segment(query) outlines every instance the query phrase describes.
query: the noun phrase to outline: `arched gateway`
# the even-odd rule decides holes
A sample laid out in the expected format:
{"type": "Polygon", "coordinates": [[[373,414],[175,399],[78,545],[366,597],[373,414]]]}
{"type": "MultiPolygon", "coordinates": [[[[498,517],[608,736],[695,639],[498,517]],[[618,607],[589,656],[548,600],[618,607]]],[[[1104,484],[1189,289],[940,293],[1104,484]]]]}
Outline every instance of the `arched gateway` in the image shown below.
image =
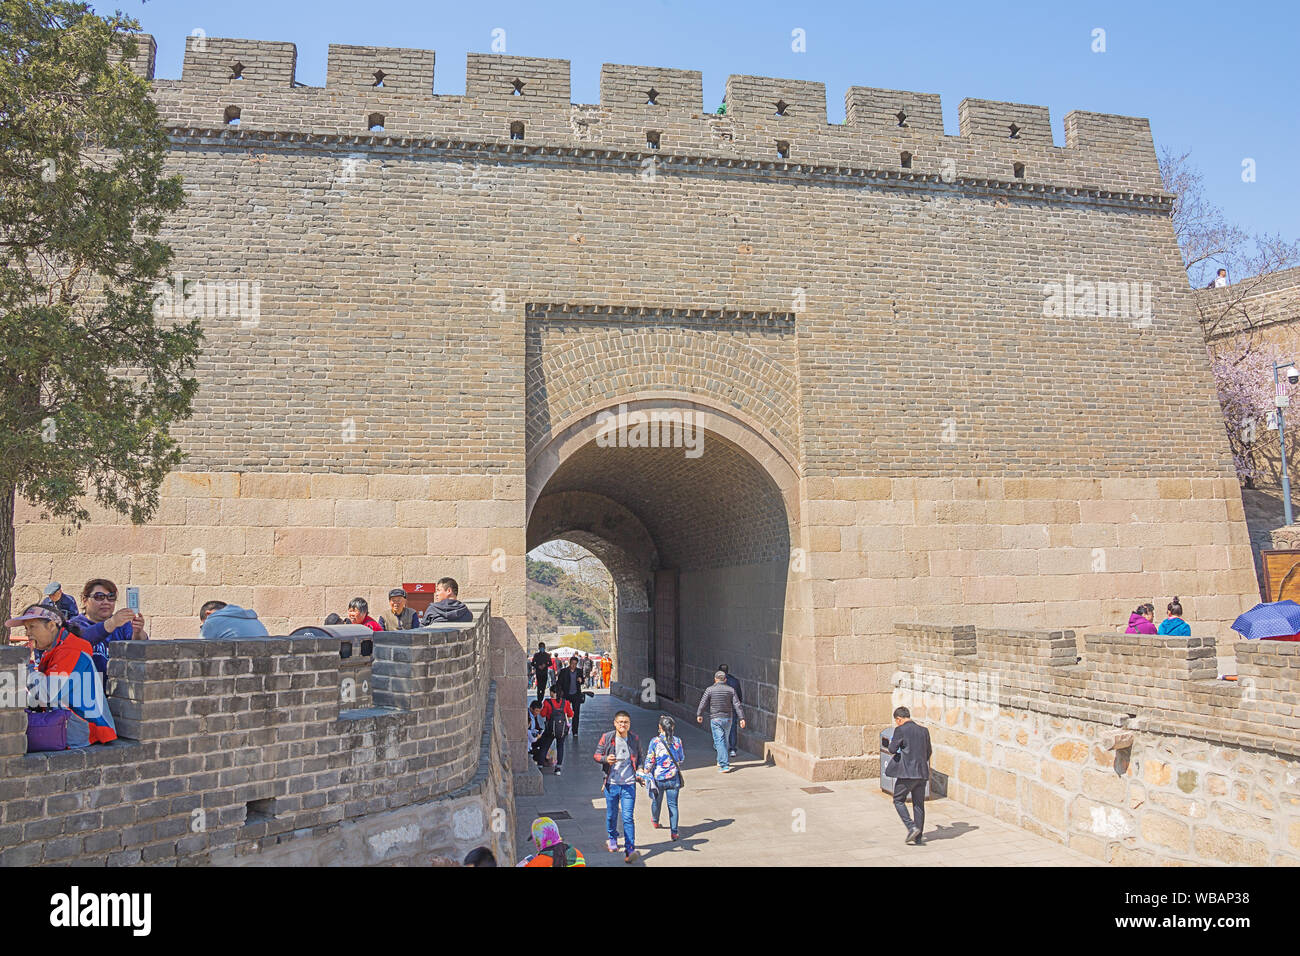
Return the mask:
{"type": "Polygon", "coordinates": [[[574,418],[531,452],[528,471],[528,550],[560,537],[585,546],[605,562],[615,581],[615,657],[619,679],[614,691],[654,697],[670,709],[692,708],[720,662],[727,662],[742,683],[751,713],[743,743],[760,754],[764,740],[783,744],[800,709],[782,689],[782,667],[800,667],[782,654],[787,640],[800,647],[800,626],[808,620],[804,549],[800,547],[798,474],[787,449],[739,414],[670,395],[626,399],[574,418]]]}

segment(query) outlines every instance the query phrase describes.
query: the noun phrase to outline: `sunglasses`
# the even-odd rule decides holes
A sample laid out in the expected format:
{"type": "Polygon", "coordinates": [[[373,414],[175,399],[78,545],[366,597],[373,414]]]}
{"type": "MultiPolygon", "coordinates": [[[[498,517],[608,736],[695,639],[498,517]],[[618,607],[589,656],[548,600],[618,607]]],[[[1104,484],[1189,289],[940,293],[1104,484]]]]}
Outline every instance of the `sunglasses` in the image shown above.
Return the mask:
{"type": "Polygon", "coordinates": [[[90,595],[91,600],[102,601],[116,601],[116,593],[96,592],[90,595]]]}

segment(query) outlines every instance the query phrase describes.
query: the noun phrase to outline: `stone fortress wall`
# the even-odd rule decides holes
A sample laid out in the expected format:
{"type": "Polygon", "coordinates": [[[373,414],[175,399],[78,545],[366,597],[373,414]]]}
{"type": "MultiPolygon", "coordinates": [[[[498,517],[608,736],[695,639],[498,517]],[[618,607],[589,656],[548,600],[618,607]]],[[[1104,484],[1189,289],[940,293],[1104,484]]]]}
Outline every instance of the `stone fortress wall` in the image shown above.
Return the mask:
{"type": "MultiPolygon", "coordinates": [[[[317,622],[358,592],[375,601],[396,583],[452,573],[466,595],[494,601],[492,670],[508,708],[524,698],[525,572],[530,515],[558,515],[541,537],[628,521],[620,599],[619,680],[633,688],[655,673],[643,581],[655,568],[676,566],[681,576],[680,694],[688,700],[721,657],[731,661],[778,760],[811,779],[872,774],[878,757],[862,732],[887,716],[898,620],[1088,628],[1117,622],[1141,601],[1182,595],[1195,624],[1222,625],[1256,600],[1254,570],[1215,395],[1171,228],[1147,120],[1078,111],[1065,116],[1065,145],[1054,145],[1046,108],[970,99],[959,104],[960,136],[944,135],[938,96],[858,86],[846,91],[847,123],[827,124],[822,83],[731,76],[725,116],[705,113],[699,72],[606,64],[598,104],[572,104],[568,61],[470,54],[464,96],[433,95],[433,52],[332,46],[325,88],[297,87],[293,44],[190,37],[181,79],[152,81],[190,202],[169,229],[178,273],[207,282],[260,281],[260,317],[207,316],[195,418],[176,431],[188,454],[187,472],[170,477],[156,521],[133,529],[96,510],[93,526],[70,538],[25,507],[18,527],[19,581],[80,580],[101,573],[135,585],[160,637],[192,636],[199,604],[215,596],[252,606],[277,627],[317,622]],[[712,415],[706,455],[692,463],[564,442],[597,412],[646,398],[712,415]],[[1152,315],[1052,313],[1044,290],[1073,281],[1146,283],[1152,315]],[[1179,422],[1180,455],[1161,452],[1170,420],[1179,422]]],[[[153,40],[145,37],[136,69],[152,78],[153,40]]],[[[506,715],[521,765],[521,707],[506,715]]]]}
{"type": "Polygon", "coordinates": [[[1238,681],[1218,680],[1214,636],[1164,637],[1106,632],[1085,634],[1081,645],[1073,632],[919,625],[899,626],[901,651],[894,698],[931,731],[934,769],[948,776],[948,797],[1097,858],[1117,865],[1250,865],[1293,866],[1300,864],[1300,716],[1296,709],[1300,662],[1300,643],[1235,640],[1238,681]]]}
{"type": "MultiPolygon", "coordinates": [[[[62,752],[26,754],[26,714],[12,693],[0,700],[0,866],[73,863],[104,865],[427,865],[434,855],[460,860],[474,846],[490,845],[500,860],[514,862],[513,780],[502,712],[487,664],[491,611],[486,602],[474,602],[474,623],[375,635],[371,655],[360,642],[321,637],[275,637],[263,639],[144,641],[121,644],[110,662],[105,687],[120,739],[110,744],[62,752]]],[[[0,673],[21,679],[28,649],[2,647],[0,673]]]]}

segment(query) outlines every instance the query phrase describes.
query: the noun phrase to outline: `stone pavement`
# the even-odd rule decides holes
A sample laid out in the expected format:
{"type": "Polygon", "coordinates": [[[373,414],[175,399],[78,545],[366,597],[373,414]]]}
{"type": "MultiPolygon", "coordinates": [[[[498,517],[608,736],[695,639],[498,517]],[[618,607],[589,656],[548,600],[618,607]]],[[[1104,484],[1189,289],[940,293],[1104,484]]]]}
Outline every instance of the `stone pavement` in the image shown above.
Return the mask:
{"type": "MultiPolygon", "coordinates": [[[[770,866],[774,865],[903,866],[1096,866],[1104,864],[945,798],[927,803],[926,844],[918,847],[904,845],[905,831],[888,796],[880,791],[877,780],[841,781],[818,786],[742,752],[732,760],[733,772],[724,776],[717,771],[710,735],[703,727],[678,721],[677,735],[684,741],[686,786],[680,797],[680,839],[674,844],[668,837],[666,804],[661,817],[664,830],[652,829],[648,795],[638,787],[635,836],[641,856],[637,866],[770,866]],[[830,792],[810,793],[803,788],[823,788],[830,792]]],[[[591,757],[600,734],[612,728],[613,713],[624,708],[632,715],[632,728],[646,744],[657,728],[658,712],[627,704],[601,691],[582,708],[580,745],[567,741],[564,772],[559,778],[544,770],[544,795],[516,795],[517,844],[521,856],[530,852],[529,829],[533,817],[567,811],[572,819],[556,819],[563,838],[584,853],[589,866],[624,866],[622,853],[607,853],[602,773],[591,757]]]]}

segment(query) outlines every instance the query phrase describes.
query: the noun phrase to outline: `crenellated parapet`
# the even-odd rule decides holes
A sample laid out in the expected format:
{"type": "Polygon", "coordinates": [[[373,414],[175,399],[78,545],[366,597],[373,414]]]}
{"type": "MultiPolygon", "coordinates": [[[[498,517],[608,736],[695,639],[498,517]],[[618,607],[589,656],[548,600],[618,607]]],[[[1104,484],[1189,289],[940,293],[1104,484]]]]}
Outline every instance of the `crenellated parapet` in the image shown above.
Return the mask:
{"type": "MultiPolygon", "coordinates": [[[[289,144],[431,152],[459,148],[498,162],[503,151],[511,161],[600,159],[626,162],[631,170],[652,156],[671,174],[693,167],[776,170],[803,176],[934,189],[1002,189],[1033,198],[1135,204],[1167,211],[1170,200],[1162,188],[1147,120],[1072,111],[1065,119],[1066,145],[1055,147],[1046,107],[968,98],[959,104],[960,136],[946,136],[938,95],[852,86],[846,93],[846,123],[827,124],[825,84],[810,81],[735,75],[726,80],[726,113],[705,111],[699,71],[607,64],[601,70],[599,104],[572,104],[569,60],[470,53],[464,95],[434,95],[434,52],[364,46],[330,45],[326,87],[306,87],[295,81],[296,47],[291,43],[189,36],[181,80],[154,80],[155,100],[179,147],[225,143],[241,148],[272,149],[289,144]]],[[[152,38],[144,35],[134,69],[153,79],[152,38]]]]}
{"type": "Polygon", "coordinates": [[[900,670],[894,682],[899,689],[948,695],[955,677],[958,684],[988,688],[996,699],[980,701],[983,705],[1088,719],[1117,726],[1238,745],[1266,746],[1278,752],[1300,757],[1300,717],[1294,704],[1300,691],[1300,642],[1242,641],[1234,643],[1239,673],[1237,681],[1218,679],[1215,639],[1211,636],[1172,637],[1100,632],[1085,634],[1080,648],[1073,631],[1013,630],[910,624],[898,625],[900,670]]]}

